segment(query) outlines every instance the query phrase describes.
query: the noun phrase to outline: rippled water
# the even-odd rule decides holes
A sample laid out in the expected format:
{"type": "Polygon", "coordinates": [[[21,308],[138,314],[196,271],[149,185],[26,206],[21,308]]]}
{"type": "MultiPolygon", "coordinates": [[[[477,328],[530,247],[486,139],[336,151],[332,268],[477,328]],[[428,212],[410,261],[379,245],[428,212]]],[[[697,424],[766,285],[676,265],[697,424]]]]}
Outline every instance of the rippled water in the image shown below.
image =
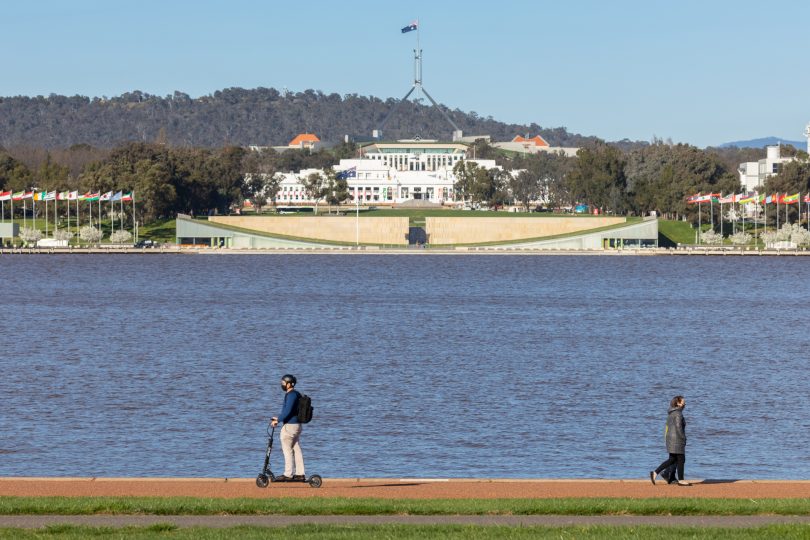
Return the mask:
{"type": "MultiPolygon", "coordinates": [[[[713,478],[810,478],[810,412],[808,372],[809,264],[804,258],[258,255],[254,256],[79,256],[9,256],[0,258],[5,341],[0,362],[0,475],[165,476],[252,476],[259,472],[264,453],[266,419],[278,412],[283,397],[277,382],[285,371],[298,375],[300,389],[313,397],[316,416],[301,438],[309,472],[332,476],[573,477],[640,477],[664,459],[663,430],[669,398],[680,392],[687,397],[687,476],[713,478]]],[[[281,469],[281,452],[275,454],[274,469],[281,469]]]]}

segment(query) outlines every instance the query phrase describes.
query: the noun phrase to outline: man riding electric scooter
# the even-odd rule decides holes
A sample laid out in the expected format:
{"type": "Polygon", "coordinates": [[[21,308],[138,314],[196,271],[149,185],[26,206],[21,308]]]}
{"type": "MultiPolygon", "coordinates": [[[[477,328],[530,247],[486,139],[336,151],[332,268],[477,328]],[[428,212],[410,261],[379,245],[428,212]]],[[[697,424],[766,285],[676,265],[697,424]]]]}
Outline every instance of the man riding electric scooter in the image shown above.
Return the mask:
{"type": "Polygon", "coordinates": [[[275,482],[296,481],[305,481],[305,470],[303,456],[299,441],[303,426],[299,423],[298,412],[300,393],[294,389],[297,381],[293,375],[285,374],[281,380],[281,386],[285,393],[282,411],[278,417],[273,417],[271,423],[274,428],[280,423],[282,424],[280,437],[285,464],[284,474],[274,478],[275,482]]]}

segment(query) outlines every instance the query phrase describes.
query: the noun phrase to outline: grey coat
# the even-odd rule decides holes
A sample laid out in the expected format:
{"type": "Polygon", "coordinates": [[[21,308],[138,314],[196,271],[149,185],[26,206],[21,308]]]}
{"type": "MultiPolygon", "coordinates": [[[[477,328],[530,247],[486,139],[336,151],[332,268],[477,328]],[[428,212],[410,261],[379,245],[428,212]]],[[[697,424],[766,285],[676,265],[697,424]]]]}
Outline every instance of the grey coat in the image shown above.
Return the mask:
{"type": "Polygon", "coordinates": [[[682,408],[670,408],[668,412],[668,416],[666,424],[666,442],[667,452],[673,454],[685,454],[685,450],[687,439],[685,431],[685,420],[682,412],[682,408]]]}

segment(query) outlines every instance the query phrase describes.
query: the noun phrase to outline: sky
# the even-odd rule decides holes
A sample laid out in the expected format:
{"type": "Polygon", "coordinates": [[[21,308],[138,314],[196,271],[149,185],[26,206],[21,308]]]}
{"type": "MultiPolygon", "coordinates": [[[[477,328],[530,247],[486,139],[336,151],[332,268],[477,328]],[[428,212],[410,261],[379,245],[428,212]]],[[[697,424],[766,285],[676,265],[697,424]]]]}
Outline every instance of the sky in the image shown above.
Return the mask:
{"type": "Polygon", "coordinates": [[[0,96],[65,94],[108,97],[135,90],[164,96],[179,90],[196,98],[229,87],[268,87],[401,98],[412,85],[416,32],[401,34],[400,28],[419,19],[424,88],[441,104],[501,121],[555,127],[608,140],[662,138],[703,147],[730,141],[770,136],[799,141],[810,116],[810,70],[805,67],[810,1],[786,0],[772,6],[763,2],[716,0],[692,1],[580,0],[420,1],[401,2],[365,1],[141,0],[137,2],[82,0],[4,2],[0,24],[0,96]]]}

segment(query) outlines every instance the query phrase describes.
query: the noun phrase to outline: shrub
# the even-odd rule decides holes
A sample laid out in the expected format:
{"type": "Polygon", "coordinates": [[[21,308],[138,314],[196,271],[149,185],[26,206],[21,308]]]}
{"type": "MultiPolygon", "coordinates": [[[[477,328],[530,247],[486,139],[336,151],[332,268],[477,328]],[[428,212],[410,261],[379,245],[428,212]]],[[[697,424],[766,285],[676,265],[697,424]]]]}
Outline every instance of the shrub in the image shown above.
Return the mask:
{"type": "Polygon", "coordinates": [[[21,229],[19,233],[19,237],[24,241],[26,245],[30,244],[34,244],[43,238],[43,234],[41,230],[26,227],[21,229]]]}
{"type": "Polygon", "coordinates": [[[733,245],[746,245],[752,242],[753,237],[751,234],[741,231],[730,236],[730,239],[733,245]]]}
{"type": "Polygon", "coordinates": [[[82,240],[88,243],[93,244],[98,244],[101,240],[103,238],[103,234],[99,230],[92,226],[87,225],[81,228],[79,235],[82,240]]]}
{"type": "Polygon", "coordinates": [[[712,230],[708,230],[700,235],[701,243],[711,245],[717,245],[722,244],[723,240],[723,236],[720,234],[712,230]]]}
{"type": "Polygon", "coordinates": [[[132,238],[132,234],[128,231],[124,230],[119,230],[112,233],[110,237],[111,242],[118,244],[121,244],[130,242],[132,238]]]}

